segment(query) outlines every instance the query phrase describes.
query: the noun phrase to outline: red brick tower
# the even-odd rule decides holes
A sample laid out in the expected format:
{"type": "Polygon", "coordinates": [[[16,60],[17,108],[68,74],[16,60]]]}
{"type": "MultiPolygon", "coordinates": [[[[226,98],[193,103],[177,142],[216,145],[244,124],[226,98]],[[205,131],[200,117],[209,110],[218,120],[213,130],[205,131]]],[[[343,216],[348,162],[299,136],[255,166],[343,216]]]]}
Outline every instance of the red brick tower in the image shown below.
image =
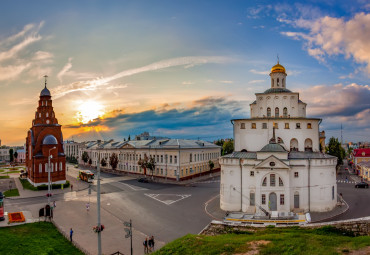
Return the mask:
{"type": "Polygon", "coordinates": [[[28,133],[26,140],[26,170],[28,174],[28,180],[35,186],[37,186],[48,183],[48,156],[51,155],[50,164],[51,183],[66,183],[65,161],[66,162],[63,146],[63,138],[61,129],[61,125],[59,125],[53,110],[50,91],[46,87],[47,83],[45,75],[45,87],[40,94],[39,104],[36,111],[35,118],[32,122],[32,126],[28,133]]]}

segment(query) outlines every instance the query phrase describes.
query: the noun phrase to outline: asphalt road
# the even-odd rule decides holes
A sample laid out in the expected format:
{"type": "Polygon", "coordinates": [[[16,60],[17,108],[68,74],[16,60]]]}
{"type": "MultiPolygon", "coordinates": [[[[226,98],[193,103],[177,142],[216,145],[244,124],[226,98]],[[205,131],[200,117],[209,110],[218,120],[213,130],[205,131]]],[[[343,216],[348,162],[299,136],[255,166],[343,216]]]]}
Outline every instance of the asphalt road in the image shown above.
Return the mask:
{"type": "Polygon", "coordinates": [[[353,183],[351,176],[354,176],[354,179],[359,177],[353,174],[344,169],[348,166],[346,162],[341,168],[340,172],[337,176],[337,180],[341,181],[345,181],[347,176],[349,183],[343,183],[341,182],[337,183],[338,187],[338,192],[342,194],[344,199],[350,207],[347,212],[332,219],[333,220],[340,220],[356,218],[370,216],[370,207],[369,203],[370,199],[370,189],[359,188],[355,188],[355,183],[353,183]]]}

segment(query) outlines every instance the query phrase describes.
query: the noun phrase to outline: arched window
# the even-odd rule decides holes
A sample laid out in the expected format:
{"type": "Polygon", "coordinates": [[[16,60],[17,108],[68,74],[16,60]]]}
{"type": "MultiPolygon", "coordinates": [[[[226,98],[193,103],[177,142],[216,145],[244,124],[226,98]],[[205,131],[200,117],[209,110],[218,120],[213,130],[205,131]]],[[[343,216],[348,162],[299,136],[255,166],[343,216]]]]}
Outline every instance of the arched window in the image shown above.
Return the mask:
{"type": "Polygon", "coordinates": [[[277,106],[275,109],[275,117],[279,117],[279,109],[277,106]]]}
{"type": "Polygon", "coordinates": [[[269,106],[267,109],[267,117],[271,117],[271,109],[269,106]]]}
{"type": "Polygon", "coordinates": [[[279,143],[284,143],[283,139],[280,137],[278,137],[277,140],[278,143],[281,144],[279,143]]]}
{"type": "Polygon", "coordinates": [[[263,186],[267,186],[267,178],[266,176],[263,180],[262,185],[263,186]]]}
{"type": "Polygon", "coordinates": [[[44,168],[45,166],[45,172],[48,172],[49,171],[48,167],[48,163],[45,163],[44,168]]]}
{"type": "Polygon", "coordinates": [[[305,140],[305,151],[312,151],[312,140],[308,138],[305,140]]]}
{"type": "Polygon", "coordinates": [[[283,77],[282,82],[282,86],[285,87],[285,81],[283,77]]]}
{"type": "Polygon", "coordinates": [[[46,117],[49,117],[48,112],[46,113],[46,117]]]}
{"type": "Polygon", "coordinates": [[[58,163],[56,161],[55,166],[55,170],[57,173],[58,169],[58,163]]]}
{"type": "Polygon", "coordinates": [[[279,186],[284,186],[282,179],[279,177],[279,186]]]}
{"type": "Polygon", "coordinates": [[[283,109],[283,116],[286,117],[287,117],[288,113],[287,114],[287,109],[285,106],[283,109]]]}
{"type": "Polygon", "coordinates": [[[294,138],[292,140],[291,138],[290,145],[290,151],[298,151],[298,140],[294,138]]]}
{"type": "Polygon", "coordinates": [[[279,78],[277,78],[277,86],[279,86],[279,78]]]}
{"type": "Polygon", "coordinates": [[[39,173],[42,173],[42,164],[40,162],[39,167],[39,173]]]}
{"type": "Polygon", "coordinates": [[[274,79],[271,79],[271,84],[273,88],[274,86],[274,79]]]}
{"type": "Polygon", "coordinates": [[[53,163],[50,163],[50,167],[52,169],[50,169],[52,173],[53,171],[53,163]]]}

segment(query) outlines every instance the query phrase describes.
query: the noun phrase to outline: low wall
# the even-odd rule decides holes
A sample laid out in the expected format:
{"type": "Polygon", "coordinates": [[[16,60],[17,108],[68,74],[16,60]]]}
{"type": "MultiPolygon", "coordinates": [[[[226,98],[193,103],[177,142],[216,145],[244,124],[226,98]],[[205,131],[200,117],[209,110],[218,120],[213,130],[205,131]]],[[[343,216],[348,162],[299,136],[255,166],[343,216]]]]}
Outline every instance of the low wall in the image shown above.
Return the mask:
{"type": "MultiPolygon", "coordinates": [[[[303,228],[308,228],[312,229],[319,228],[326,226],[332,226],[343,231],[352,233],[355,236],[365,236],[370,235],[370,217],[363,217],[365,218],[360,218],[348,220],[336,221],[321,223],[316,223],[303,225],[299,226],[303,228]]],[[[212,221],[209,225],[204,228],[200,233],[202,235],[215,235],[247,231],[252,232],[262,228],[263,226],[258,227],[245,225],[234,225],[225,223],[218,221],[212,221]]],[[[276,226],[279,227],[288,227],[286,226],[276,226]]]]}

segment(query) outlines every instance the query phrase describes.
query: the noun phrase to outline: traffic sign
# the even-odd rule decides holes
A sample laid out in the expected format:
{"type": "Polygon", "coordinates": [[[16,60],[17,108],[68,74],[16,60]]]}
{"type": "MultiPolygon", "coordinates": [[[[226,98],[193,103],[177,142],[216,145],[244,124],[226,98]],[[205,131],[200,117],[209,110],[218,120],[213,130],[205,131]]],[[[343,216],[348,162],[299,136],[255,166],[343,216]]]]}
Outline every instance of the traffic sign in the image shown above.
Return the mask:
{"type": "Polygon", "coordinates": [[[128,233],[125,235],[125,238],[129,238],[131,235],[132,234],[130,229],[126,228],[123,229],[128,233]]]}
{"type": "Polygon", "coordinates": [[[131,223],[129,222],[124,222],[124,224],[123,222],[124,226],[130,227],[131,225],[131,223]]]}

